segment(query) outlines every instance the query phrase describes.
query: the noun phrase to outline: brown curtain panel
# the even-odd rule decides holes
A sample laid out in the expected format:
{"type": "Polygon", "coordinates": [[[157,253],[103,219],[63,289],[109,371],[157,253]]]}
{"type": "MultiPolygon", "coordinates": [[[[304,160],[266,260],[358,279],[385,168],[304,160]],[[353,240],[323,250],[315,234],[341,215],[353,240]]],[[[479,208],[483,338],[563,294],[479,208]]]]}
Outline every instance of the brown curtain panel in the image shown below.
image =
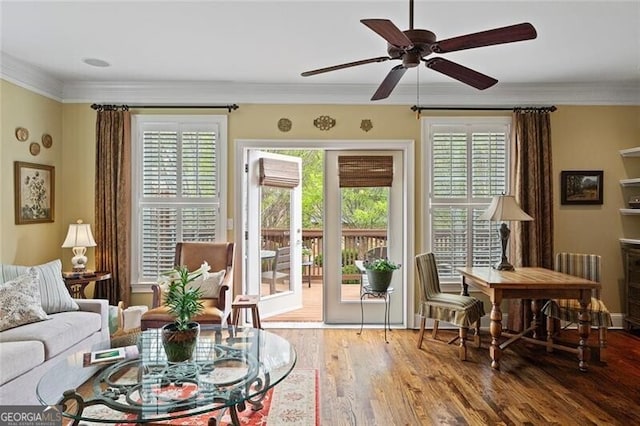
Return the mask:
{"type": "Polygon", "coordinates": [[[95,208],[96,213],[95,228],[95,238],[97,245],[95,252],[96,270],[111,271],[113,279],[96,286],[95,294],[97,298],[108,299],[110,305],[117,305],[118,301],[123,301],[125,306],[129,306],[130,293],[129,289],[130,279],[130,223],[131,201],[131,148],[130,111],[98,111],[96,125],[96,165],[95,208]]]}
{"type": "MultiPolygon", "coordinates": [[[[513,127],[512,140],[514,144],[513,151],[515,196],[522,209],[535,219],[529,222],[516,222],[513,227],[516,238],[514,238],[514,257],[516,266],[537,266],[553,269],[553,187],[550,112],[549,108],[541,109],[515,109],[513,113],[513,127]]],[[[514,331],[521,331],[529,325],[531,320],[530,301],[512,300],[510,302],[507,328],[514,331]]]]}

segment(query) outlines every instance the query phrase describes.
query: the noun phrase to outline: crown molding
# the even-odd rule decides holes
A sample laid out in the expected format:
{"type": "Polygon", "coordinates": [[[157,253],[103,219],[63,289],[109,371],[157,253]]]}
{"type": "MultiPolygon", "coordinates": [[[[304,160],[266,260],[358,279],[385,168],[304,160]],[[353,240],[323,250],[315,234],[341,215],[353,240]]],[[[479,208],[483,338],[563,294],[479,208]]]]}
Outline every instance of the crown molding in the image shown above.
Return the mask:
{"type": "Polygon", "coordinates": [[[389,99],[371,102],[370,98],[378,85],[360,84],[275,84],[223,82],[219,81],[98,82],[84,81],[62,82],[39,69],[5,53],[1,53],[0,76],[6,80],[32,91],[64,103],[95,103],[166,104],[255,103],[282,104],[314,104],[425,105],[441,107],[539,105],[640,105],[640,85],[636,82],[544,84],[499,84],[482,92],[456,82],[441,84],[422,84],[418,93],[414,84],[399,84],[389,99]]]}
{"type": "Polygon", "coordinates": [[[5,80],[17,85],[28,90],[60,102],[64,102],[63,95],[63,82],[53,77],[44,71],[30,64],[3,52],[0,52],[0,77],[5,80]]]}
{"type": "Polygon", "coordinates": [[[75,82],[64,85],[64,102],[135,103],[155,104],[232,103],[309,104],[363,104],[372,105],[399,104],[403,105],[422,104],[444,106],[501,106],[544,104],[587,105],[640,105],[640,85],[631,83],[509,84],[498,85],[482,92],[458,83],[421,85],[418,98],[415,85],[399,85],[389,99],[371,102],[370,97],[378,89],[376,85],[279,84],[213,82],[131,82],[117,83],[75,82]]]}

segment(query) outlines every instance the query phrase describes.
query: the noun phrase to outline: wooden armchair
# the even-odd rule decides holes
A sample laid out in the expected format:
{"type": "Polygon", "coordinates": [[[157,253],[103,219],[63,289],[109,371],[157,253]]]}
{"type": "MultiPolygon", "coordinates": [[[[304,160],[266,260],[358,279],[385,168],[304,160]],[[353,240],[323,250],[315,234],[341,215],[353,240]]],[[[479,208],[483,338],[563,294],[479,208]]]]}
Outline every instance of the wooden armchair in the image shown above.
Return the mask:
{"type": "MultiPolygon", "coordinates": [[[[205,309],[200,315],[194,317],[194,321],[204,324],[225,324],[231,311],[233,275],[234,261],[234,243],[228,242],[220,243],[198,242],[181,242],[176,244],[175,265],[184,265],[191,271],[199,268],[205,260],[211,267],[210,274],[223,270],[227,271],[219,287],[218,297],[203,297],[203,302],[205,309]]],[[[155,284],[151,286],[153,291],[153,304],[151,309],[143,314],[141,321],[141,329],[145,330],[149,328],[159,328],[174,321],[174,319],[163,304],[163,295],[159,285],[155,284]]]]}

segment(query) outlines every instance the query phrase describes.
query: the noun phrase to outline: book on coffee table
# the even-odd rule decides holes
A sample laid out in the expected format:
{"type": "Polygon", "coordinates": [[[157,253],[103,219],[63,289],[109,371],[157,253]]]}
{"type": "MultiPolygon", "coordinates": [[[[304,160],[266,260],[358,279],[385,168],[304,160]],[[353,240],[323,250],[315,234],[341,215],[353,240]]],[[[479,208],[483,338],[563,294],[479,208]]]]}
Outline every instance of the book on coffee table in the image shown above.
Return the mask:
{"type": "Polygon", "coordinates": [[[125,348],[121,347],[119,348],[115,348],[91,352],[90,363],[93,364],[105,362],[111,362],[120,360],[125,358],[126,355],[125,348]]]}
{"type": "Polygon", "coordinates": [[[109,364],[117,361],[134,359],[139,357],[139,351],[137,345],[130,345],[125,347],[115,348],[91,352],[87,352],[83,354],[83,366],[86,367],[109,364]],[[100,355],[99,353],[111,353],[115,356],[100,355]],[[120,358],[120,351],[124,351],[124,356],[120,358]],[[98,359],[96,359],[95,354],[99,355],[98,359]],[[115,355],[115,351],[118,351],[118,355],[115,355]]]}

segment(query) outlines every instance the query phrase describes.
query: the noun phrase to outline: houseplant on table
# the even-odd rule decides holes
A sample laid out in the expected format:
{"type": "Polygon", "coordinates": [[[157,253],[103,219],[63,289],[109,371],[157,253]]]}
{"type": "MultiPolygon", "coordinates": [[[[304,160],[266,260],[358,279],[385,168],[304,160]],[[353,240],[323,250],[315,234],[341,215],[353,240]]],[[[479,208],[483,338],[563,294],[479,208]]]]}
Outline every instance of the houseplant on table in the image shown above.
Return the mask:
{"type": "Polygon", "coordinates": [[[163,273],[159,281],[160,286],[165,294],[165,302],[170,314],[174,316],[174,322],[165,325],[162,329],[162,340],[168,362],[181,362],[190,359],[196,346],[200,330],[200,325],[192,319],[205,309],[201,301],[202,293],[200,288],[191,283],[200,277],[207,278],[210,267],[205,261],[199,269],[191,272],[184,266],[176,266],[173,270],[163,273]]]}
{"type": "Polygon", "coordinates": [[[393,274],[393,272],[401,267],[401,265],[394,262],[385,257],[386,258],[377,258],[369,260],[365,260],[363,263],[364,268],[365,268],[370,288],[374,291],[385,292],[390,284],[393,274]]]}

